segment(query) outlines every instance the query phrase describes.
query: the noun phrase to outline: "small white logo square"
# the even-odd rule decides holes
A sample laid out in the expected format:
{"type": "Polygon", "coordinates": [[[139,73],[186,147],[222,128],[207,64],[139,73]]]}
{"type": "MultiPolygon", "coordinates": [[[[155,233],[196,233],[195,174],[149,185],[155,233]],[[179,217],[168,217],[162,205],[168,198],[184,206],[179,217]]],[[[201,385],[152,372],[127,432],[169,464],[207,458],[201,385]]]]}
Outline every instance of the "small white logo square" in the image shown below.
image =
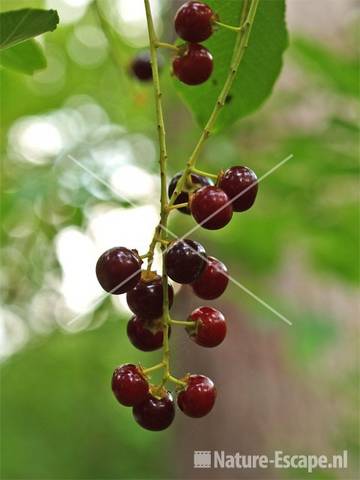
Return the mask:
{"type": "Polygon", "coordinates": [[[211,468],[211,451],[194,451],[194,468],[211,468]]]}

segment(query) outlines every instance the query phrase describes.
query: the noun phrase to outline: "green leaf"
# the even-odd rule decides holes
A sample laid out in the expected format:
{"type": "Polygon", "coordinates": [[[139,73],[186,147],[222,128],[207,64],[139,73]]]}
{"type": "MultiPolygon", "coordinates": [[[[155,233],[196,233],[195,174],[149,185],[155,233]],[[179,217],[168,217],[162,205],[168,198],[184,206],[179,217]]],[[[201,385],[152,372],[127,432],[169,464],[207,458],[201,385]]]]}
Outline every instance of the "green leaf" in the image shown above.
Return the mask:
{"type": "Polygon", "coordinates": [[[0,49],[8,48],[19,43],[46,32],[55,30],[59,20],[59,18],[56,10],[26,9],[20,9],[22,10],[9,11],[0,13],[0,49]]]}
{"type": "Polygon", "coordinates": [[[32,39],[4,50],[0,51],[0,65],[1,67],[27,74],[32,74],[37,70],[45,68],[47,63],[45,57],[41,48],[36,41],[32,39]]]}
{"type": "Polygon", "coordinates": [[[336,53],[315,41],[304,38],[298,37],[292,40],[291,51],[295,54],[297,59],[309,72],[317,74],[333,88],[342,93],[356,97],[359,97],[358,72],[358,64],[357,59],[352,60],[346,58],[342,55],[336,53]]]}
{"type": "MultiPolygon", "coordinates": [[[[282,55],[288,44],[288,40],[285,22],[285,0],[267,0],[260,1],[250,37],[248,47],[240,65],[236,79],[228,97],[229,101],[221,113],[217,123],[217,130],[222,129],[259,108],[270,94],[282,67],[282,55]]],[[[208,81],[198,86],[189,86],[182,84],[174,77],[176,88],[194,114],[200,125],[204,126],[215,104],[217,98],[224,84],[229,71],[230,63],[237,34],[221,26],[205,44],[212,54],[214,59],[214,72],[208,81]]],[[[208,0],[207,2],[219,16],[219,20],[230,25],[239,25],[243,0],[208,0]]]]}

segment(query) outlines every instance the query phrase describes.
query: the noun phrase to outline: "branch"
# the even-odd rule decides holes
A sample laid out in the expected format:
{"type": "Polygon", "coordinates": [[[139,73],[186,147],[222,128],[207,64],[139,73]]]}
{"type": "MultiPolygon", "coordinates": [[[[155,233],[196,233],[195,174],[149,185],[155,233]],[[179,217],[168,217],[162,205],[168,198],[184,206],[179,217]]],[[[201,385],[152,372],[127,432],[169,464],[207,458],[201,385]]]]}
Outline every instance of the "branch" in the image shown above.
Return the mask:
{"type": "MultiPolygon", "coordinates": [[[[159,75],[156,47],[158,43],[154,27],[149,0],[144,0],[148,29],[153,80],[155,100],[157,123],[160,151],[160,160],[161,194],[160,201],[161,205],[160,224],[159,234],[161,240],[166,240],[166,231],[168,215],[167,194],[166,182],[167,160],[166,134],[165,130],[161,98],[162,98],[159,75]]],[[[164,372],[163,383],[165,383],[170,376],[169,361],[170,352],[168,339],[170,322],[169,309],[168,286],[165,258],[164,258],[166,247],[164,243],[161,243],[162,253],[163,251],[162,272],[163,298],[163,356],[164,372]]]]}

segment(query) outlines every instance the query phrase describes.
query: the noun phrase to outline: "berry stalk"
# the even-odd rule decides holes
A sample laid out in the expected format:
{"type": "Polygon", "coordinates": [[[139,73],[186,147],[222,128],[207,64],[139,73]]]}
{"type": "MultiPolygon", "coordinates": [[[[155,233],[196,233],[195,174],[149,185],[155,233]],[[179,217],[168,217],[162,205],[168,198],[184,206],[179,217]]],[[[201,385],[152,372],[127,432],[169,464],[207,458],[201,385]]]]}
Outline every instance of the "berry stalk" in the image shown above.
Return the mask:
{"type": "MultiPolygon", "coordinates": [[[[162,96],[160,84],[158,63],[156,50],[158,43],[154,27],[149,0],[144,0],[149,38],[151,62],[155,97],[155,102],[158,134],[160,150],[160,157],[159,161],[160,165],[161,190],[160,201],[161,210],[160,217],[160,223],[155,233],[155,239],[158,232],[163,257],[162,266],[163,305],[163,361],[164,367],[163,384],[167,381],[170,376],[170,370],[169,363],[170,359],[169,334],[170,321],[168,284],[165,257],[167,234],[166,230],[169,211],[168,211],[166,178],[167,168],[167,159],[166,134],[164,122],[162,104],[161,100],[162,96]]],[[[157,239],[151,243],[155,247],[157,239]]]]}

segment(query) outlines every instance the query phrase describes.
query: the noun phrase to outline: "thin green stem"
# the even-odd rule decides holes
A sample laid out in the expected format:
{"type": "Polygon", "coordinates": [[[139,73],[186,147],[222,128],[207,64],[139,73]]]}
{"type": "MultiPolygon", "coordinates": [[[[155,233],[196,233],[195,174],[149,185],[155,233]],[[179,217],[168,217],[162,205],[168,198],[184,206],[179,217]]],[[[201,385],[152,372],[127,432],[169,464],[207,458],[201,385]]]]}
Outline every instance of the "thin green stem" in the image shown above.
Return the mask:
{"type": "MultiPolygon", "coordinates": [[[[156,245],[156,237],[163,241],[167,241],[166,232],[168,214],[166,177],[167,169],[167,157],[166,136],[161,99],[162,97],[159,75],[156,47],[158,43],[154,27],[149,0],[144,0],[149,38],[155,100],[157,124],[160,152],[159,162],[160,166],[161,189],[160,202],[161,206],[160,223],[157,228],[158,230],[154,236],[156,245]]],[[[163,354],[164,372],[163,381],[166,381],[170,374],[169,361],[170,357],[169,338],[169,327],[170,323],[169,308],[168,283],[166,268],[166,264],[164,258],[166,247],[163,242],[161,246],[163,255],[162,270],[163,302],[163,354]]]]}
{"type": "Polygon", "coordinates": [[[172,320],[169,322],[173,325],[176,325],[188,327],[196,326],[196,322],[194,321],[184,321],[172,320]]]}
{"type": "MultiPolygon", "coordinates": [[[[167,222],[170,211],[175,208],[174,202],[192,171],[213,178],[218,178],[213,174],[209,174],[196,169],[195,164],[206,140],[212,132],[219,114],[226,102],[227,97],[232,86],[239,66],[246,49],[259,0],[244,0],[240,23],[234,49],[229,73],[208,121],[187,163],[183,174],[178,182],[169,202],[167,200],[166,176],[167,168],[167,157],[166,136],[161,99],[162,95],[160,85],[156,48],[163,47],[174,49],[172,45],[159,42],[155,33],[149,0],[144,0],[149,38],[157,123],[160,151],[159,162],[160,166],[161,188],[160,203],[161,207],[160,222],[157,226],[147,255],[148,261],[147,271],[151,270],[156,243],[161,243],[162,257],[163,315],[163,358],[161,363],[144,371],[147,372],[162,368],[164,369],[162,382],[159,388],[169,381],[181,386],[186,386],[185,382],[171,375],[169,364],[170,360],[169,331],[170,325],[195,326],[195,322],[170,320],[169,305],[168,284],[165,257],[167,245],[169,241],[167,237],[167,222]]],[[[175,207],[188,206],[184,203],[175,207]]]]}
{"type": "Polygon", "coordinates": [[[243,27],[241,26],[237,27],[226,24],[219,21],[215,21],[214,23],[219,26],[233,31],[237,32],[243,27]]]}
{"type": "Polygon", "coordinates": [[[198,175],[210,178],[216,179],[218,178],[218,174],[211,174],[211,173],[200,170],[194,167],[192,167],[191,170],[191,172],[198,174],[198,175]]]}
{"type": "Polygon", "coordinates": [[[173,205],[175,200],[183,188],[188,174],[195,165],[206,141],[212,132],[219,115],[225,104],[231,88],[235,79],[238,69],[247,47],[259,0],[245,0],[243,3],[239,32],[238,32],[228,75],[216,102],[215,106],[208,120],[192,153],[188,160],[183,174],[179,180],[173,193],[169,201],[169,206],[173,205]]]}
{"type": "Polygon", "coordinates": [[[168,43],[164,42],[157,41],[155,45],[156,48],[164,48],[172,50],[176,52],[180,51],[179,50],[179,47],[173,44],[168,43]]]}
{"type": "Polygon", "coordinates": [[[188,202],[183,202],[185,203],[175,204],[174,204],[168,207],[168,211],[169,211],[182,208],[187,207],[188,207],[189,202],[188,204],[188,202]]]}
{"type": "Polygon", "coordinates": [[[183,381],[169,374],[167,378],[167,380],[168,380],[173,383],[180,386],[185,387],[187,385],[186,382],[183,381]]]}
{"type": "Polygon", "coordinates": [[[147,374],[160,369],[164,367],[164,363],[162,362],[153,366],[142,370],[143,373],[146,374],[147,374]]]}
{"type": "Polygon", "coordinates": [[[158,235],[160,232],[160,228],[158,225],[155,229],[155,231],[151,242],[149,248],[148,257],[147,268],[147,272],[149,272],[151,271],[154,255],[155,248],[158,241],[157,239],[158,235]]]}

